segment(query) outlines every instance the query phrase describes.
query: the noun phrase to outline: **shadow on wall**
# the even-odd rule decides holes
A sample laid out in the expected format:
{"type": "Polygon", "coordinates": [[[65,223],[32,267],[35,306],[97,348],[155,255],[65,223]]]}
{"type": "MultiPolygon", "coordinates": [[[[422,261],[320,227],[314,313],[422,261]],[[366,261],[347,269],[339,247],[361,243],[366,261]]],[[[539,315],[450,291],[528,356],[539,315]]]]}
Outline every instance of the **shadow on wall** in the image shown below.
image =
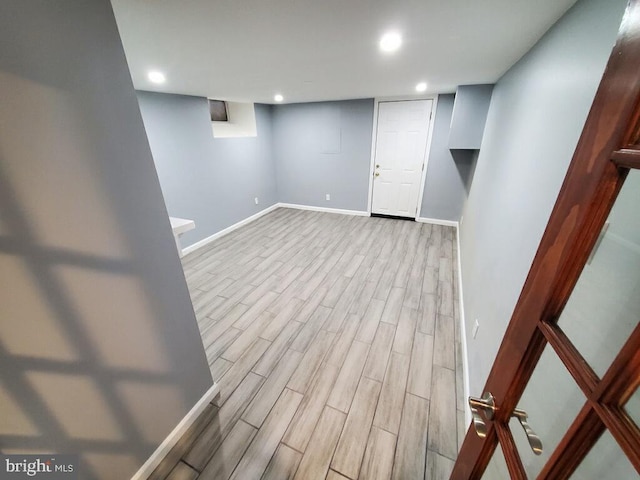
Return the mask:
{"type": "Polygon", "coordinates": [[[456,168],[468,196],[475,171],[479,150],[461,149],[450,149],[456,168]]]}
{"type": "MultiPolygon", "coordinates": [[[[82,126],[86,107],[69,101],[65,92],[0,72],[0,83],[5,86],[30,85],[7,102],[4,119],[14,117],[14,122],[0,134],[0,342],[0,446],[2,453],[79,454],[81,479],[122,479],[135,473],[206,389],[212,378],[199,377],[199,354],[205,367],[204,351],[196,352],[187,333],[197,328],[159,192],[153,192],[152,176],[144,183],[144,157],[132,152],[137,160],[122,179],[123,164],[129,157],[122,154],[107,162],[111,138],[89,138],[82,126]],[[57,123],[46,117],[53,112],[63,112],[57,123]],[[46,98],[51,103],[40,111],[34,106],[46,98]],[[160,235],[162,222],[167,223],[166,235],[160,235]]],[[[121,131],[110,132],[121,141],[121,131]]]]}
{"type": "Polygon", "coordinates": [[[0,90],[3,94],[0,122],[0,448],[3,453],[79,453],[81,460],[79,478],[105,480],[130,478],[212,384],[204,352],[137,105],[135,95],[108,2],[84,2],[68,1],[66,9],[48,2],[13,2],[8,15],[0,17],[0,90]]]}
{"type": "MultiPolygon", "coordinates": [[[[113,295],[131,287],[133,295],[146,297],[149,309],[144,315],[149,322],[158,317],[161,305],[138,287],[139,265],[127,258],[111,258],[63,248],[48,247],[38,241],[37,229],[21,205],[4,169],[5,161],[0,152],[0,262],[3,280],[1,337],[0,344],[0,403],[3,417],[0,421],[0,448],[3,453],[79,453],[82,459],[81,479],[120,478],[116,472],[134,473],[158,444],[158,434],[166,436],[166,422],[159,418],[157,432],[145,420],[158,414],[153,405],[156,394],[168,396],[177,409],[188,410],[192,405],[181,395],[189,386],[172,372],[171,360],[157,351],[142,351],[137,355],[126,351],[131,345],[125,326],[132,312],[118,319],[111,316],[125,313],[113,295]],[[90,299],[100,311],[86,311],[88,302],[79,300],[78,295],[85,295],[101,285],[104,291],[95,291],[90,299]],[[122,348],[107,349],[99,340],[120,344],[122,348]],[[76,280],[88,280],[90,284],[79,286],[76,280]],[[148,352],[148,360],[138,362],[148,352]],[[104,311],[107,302],[115,302],[104,311]]],[[[152,337],[154,325],[149,323],[149,333],[152,337]]]]}

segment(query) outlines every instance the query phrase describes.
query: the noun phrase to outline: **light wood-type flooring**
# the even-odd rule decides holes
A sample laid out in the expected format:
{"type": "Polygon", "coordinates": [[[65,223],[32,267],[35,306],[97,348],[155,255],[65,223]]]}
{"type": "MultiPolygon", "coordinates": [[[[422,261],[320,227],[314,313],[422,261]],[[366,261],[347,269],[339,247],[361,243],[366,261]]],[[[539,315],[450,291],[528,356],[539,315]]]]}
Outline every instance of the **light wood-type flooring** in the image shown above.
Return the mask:
{"type": "Polygon", "coordinates": [[[450,474],[464,431],[462,371],[459,342],[456,243],[455,228],[382,218],[362,217],[280,208],[183,258],[183,265],[213,377],[220,383],[220,393],[150,478],[178,480],[327,479],[446,479],[450,474]]]}

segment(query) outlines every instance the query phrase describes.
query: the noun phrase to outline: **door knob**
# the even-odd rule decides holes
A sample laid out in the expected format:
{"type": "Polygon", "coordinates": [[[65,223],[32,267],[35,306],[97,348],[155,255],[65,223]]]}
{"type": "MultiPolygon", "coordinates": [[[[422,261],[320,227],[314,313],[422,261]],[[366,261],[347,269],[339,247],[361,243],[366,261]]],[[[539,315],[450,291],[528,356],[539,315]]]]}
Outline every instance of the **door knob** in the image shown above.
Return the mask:
{"type": "Polygon", "coordinates": [[[496,410],[495,401],[494,397],[490,392],[486,392],[481,398],[471,397],[471,395],[468,399],[469,406],[471,410],[473,420],[473,424],[477,434],[480,438],[485,438],[487,434],[487,427],[478,410],[482,410],[488,419],[492,419],[496,410]]]}
{"type": "Polygon", "coordinates": [[[540,455],[543,451],[543,446],[541,440],[536,433],[532,430],[527,421],[528,420],[528,416],[526,412],[522,410],[515,409],[513,412],[513,417],[517,418],[524,430],[530,446],[535,455],[540,455]]]}
{"type": "Polygon", "coordinates": [[[375,172],[375,176],[377,177],[381,174],[379,172],[375,172]]]}

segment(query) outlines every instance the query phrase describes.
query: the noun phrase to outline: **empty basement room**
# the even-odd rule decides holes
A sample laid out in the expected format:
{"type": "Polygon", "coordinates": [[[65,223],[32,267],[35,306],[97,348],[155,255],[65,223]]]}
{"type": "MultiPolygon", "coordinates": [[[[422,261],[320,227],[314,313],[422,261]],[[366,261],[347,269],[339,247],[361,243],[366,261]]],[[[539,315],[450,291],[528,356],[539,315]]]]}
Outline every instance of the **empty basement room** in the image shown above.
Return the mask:
{"type": "Polygon", "coordinates": [[[334,1],[178,0],[2,0],[0,12],[0,479],[47,478],[94,480],[308,480],[633,479],[640,473],[640,223],[640,0],[334,1]]]}

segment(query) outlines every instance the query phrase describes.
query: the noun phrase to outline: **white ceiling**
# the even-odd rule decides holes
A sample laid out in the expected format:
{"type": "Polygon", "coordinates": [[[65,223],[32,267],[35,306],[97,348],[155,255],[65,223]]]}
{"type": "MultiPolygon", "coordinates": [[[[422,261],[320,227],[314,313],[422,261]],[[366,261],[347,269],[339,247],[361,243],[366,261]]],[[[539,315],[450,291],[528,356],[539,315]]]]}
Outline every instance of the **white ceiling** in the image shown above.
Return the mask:
{"type": "Polygon", "coordinates": [[[459,84],[493,83],[531,47],[554,22],[573,4],[574,0],[193,0],[112,0],[113,6],[136,89],[196,95],[227,100],[273,103],[274,93],[283,93],[286,103],[355,98],[412,95],[419,80],[428,82],[428,93],[453,92],[459,84]],[[380,35],[389,30],[397,30],[403,35],[403,45],[396,54],[382,54],[377,46],[380,35]],[[145,74],[153,68],[162,71],[167,77],[166,83],[159,86],[148,81],[145,74]]]}

